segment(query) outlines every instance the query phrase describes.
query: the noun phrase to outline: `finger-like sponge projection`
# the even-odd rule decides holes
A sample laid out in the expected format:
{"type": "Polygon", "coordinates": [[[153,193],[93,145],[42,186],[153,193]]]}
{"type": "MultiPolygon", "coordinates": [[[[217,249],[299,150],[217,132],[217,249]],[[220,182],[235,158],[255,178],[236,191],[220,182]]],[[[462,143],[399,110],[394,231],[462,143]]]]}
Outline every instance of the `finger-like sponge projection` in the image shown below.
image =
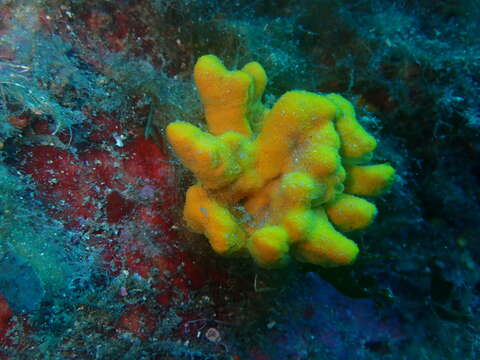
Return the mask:
{"type": "Polygon", "coordinates": [[[185,166],[193,172],[198,182],[187,190],[184,217],[190,229],[207,237],[214,251],[223,255],[250,254],[260,267],[271,268],[286,265],[292,256],[300,261],[326,266],[337,266],[353,263],[359,251],[357,245],[342,233],[367,227],[373,220],[377,211],[375,205],[361,197],[378,196],[388,189],[393,180],[395,171],[389,164],[366,165],[376,146],[376,141],[357,121],[352,104],[338,94],[322,95],[304,91],[290,91],[281,96],[270,110],[260,101],[268,79],[261,65],[253,61],[237,71],[229,71],[215,55],[205,55],[198,60],[194,69],[194,78],[204,107],[208,133],[189,123],[180,121],[167,125],[167,138],[185,166]]]}

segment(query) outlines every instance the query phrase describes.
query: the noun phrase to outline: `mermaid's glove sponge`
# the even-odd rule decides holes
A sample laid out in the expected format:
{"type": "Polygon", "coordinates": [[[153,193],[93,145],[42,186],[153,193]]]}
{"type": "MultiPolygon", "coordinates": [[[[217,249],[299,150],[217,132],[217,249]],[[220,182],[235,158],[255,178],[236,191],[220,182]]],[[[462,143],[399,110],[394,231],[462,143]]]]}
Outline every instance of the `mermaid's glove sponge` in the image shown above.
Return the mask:
{"type": "Polygon", "coordinates": [[[204,108],[209,132],[205,132],[190,123],[174,122],[167,127],[168,139],[185,166],[193,172],[199,182],[187,191],[184,217],[192,231],[203,234],[208,238],[213,249],[219,254],[230,255],[248,252],[261,267],[276,267],[286,264],[292,255],[299,260],[324,266],[346,265],[354,261],[359,251],[357,245],[341,233],[364,228],[371,223],[376,213],[376,205],[358,196],[378,196],[392,184],[395,170],[389,165],[361,165],[371,159],[377,141],[357,122],[353,107],[347,100],[337,94],[323,95],[302,91],[291,91],[281,96],[272,109],[267,109],[260,101],[268,79],[260,64],[253,62],[238,71],[228,71],[216,56],[207,55],[200,58],[195,66],[194,77],[204,108]]]}

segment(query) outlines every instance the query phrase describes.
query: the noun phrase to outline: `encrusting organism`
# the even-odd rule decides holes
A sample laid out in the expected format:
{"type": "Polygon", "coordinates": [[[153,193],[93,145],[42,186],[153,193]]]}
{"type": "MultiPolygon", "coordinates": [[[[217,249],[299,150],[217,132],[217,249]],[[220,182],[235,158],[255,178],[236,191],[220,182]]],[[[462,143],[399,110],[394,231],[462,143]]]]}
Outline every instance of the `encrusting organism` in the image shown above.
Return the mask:
{"type": "Polygon", "coordinates": [[[377,211],[374,204],[362,198],[380,195],[391,186],[395,171],[389,164],[367,165],[376,146],[376,140],[357,122],[353,105],[338,94],[322,95],[305,91],[290,91],[281,96],[270,110],[260,102],[268,79],[260,63],[252,62],[237,71],[229,71],[215,55],[205,55],[198,59],[194,69],[194,78],[204,107],[208,133],[188,122],[178,121],[167,125],[167,137],[184,165],[192,171],[198,182],[187,190],[184,217],[190,229],[207,237],[214,251],[223,255],[250,254],[260,267],[273,268],[287,264],[291,257],[301,261],[324,266],[348,265],[354,261],[359,251],[357,245],[342,233],[364,228],[371,223],[377,211]]]}

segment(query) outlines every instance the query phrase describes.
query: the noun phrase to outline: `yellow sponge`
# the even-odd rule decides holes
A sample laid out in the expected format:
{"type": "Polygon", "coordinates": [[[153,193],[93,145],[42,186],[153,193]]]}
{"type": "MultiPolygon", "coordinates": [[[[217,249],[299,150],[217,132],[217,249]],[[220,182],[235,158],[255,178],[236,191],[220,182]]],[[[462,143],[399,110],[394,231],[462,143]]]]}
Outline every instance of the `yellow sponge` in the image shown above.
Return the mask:
{"type": "Polygon", "coordinates": [[[293,254],[297,260],[325,266],[337,266],[353,263],[359,251],[357,245],[341,233],[364,228],[372,222],[377,211],[374,204],[357,196],[378,196],[391,185],[395,171],[389,164],[363,165],[371,158],[377,142],[357,121],[352,104],[338,94],[322,95],[304,91],[291,91],[281,96],[271,109],[266,108],[261,101],[268,78],[260,64],[253,62],[236,71],[228,71],[215,55],[205,55],[198,60],[194,70],[194,78],[204,107],[208,133],[191,124],[179,121],[167,126],[167,137],[184,165],[190,169],[199,182],[187,191],[184,216],[191,230],[206,236],[215,252],[224,255],[249,253],[260,267],[273,268],[286,265],[293,254]]]}
{"type": "Polygon", "coordinates": [[[345,183],[345,190],[349,193],[361,196],[378,196],[391,186],[393,178],[394,180],[395,169],[388,164],[375,164],[377,165],[354,166],[348,167],[348,176],[345,183]]]}
{"type": "Polygon", "coordinates": [[[329,219],[340,231],[347,232],[354,230],[362,229],[370,225],[374,218],[377,212],[375,205],[364,199],[348,194],[341,194],[334,200],[326,204],[325,208],[329,219]]]}
{"type": "Polygon", "coordinates": [[[263,267],[280,267],[288,262],[289,247],[288,234],[284,228],[280,226],[268,226],[254,232],[251,236],[248,243],[248,249],[256,262],[263,267]]]}
{"type": "Polygon", "coordinates": [[[351,264],[357,257],[359,250],[355,243],[334,229],[323,209],[319,209],[316,214],[313,225],[313,228],[308,237],[297,245],[296,249],[296,255],[298,260],[328,267],[351,264]]]}

